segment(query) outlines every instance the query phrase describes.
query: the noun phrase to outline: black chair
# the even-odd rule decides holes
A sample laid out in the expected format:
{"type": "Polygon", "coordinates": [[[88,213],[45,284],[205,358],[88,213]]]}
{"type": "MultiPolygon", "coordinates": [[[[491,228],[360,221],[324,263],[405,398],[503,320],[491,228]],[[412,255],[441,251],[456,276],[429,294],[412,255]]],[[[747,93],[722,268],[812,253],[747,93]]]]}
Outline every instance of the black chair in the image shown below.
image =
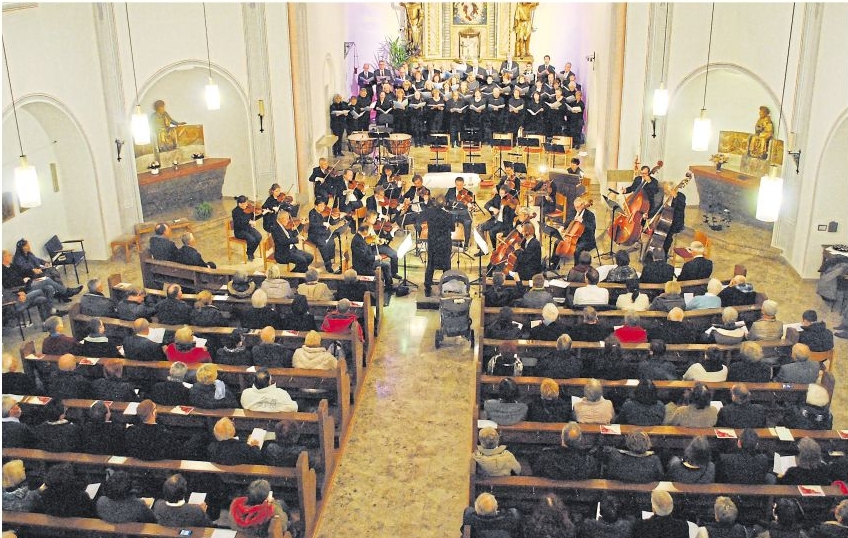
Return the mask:
{"type": "Polygon", "coordinates": [[[89,273],[83,239],[62,241],[55,235],[44,245],[50,257],[53,267],[63,266],[63,271],[67,276],[67,266],[72,265],[76,276],[77,284],[81,284],[80,283],[77,267],[79,263],[84,262],[87,275],[89,273]],[[66,249],[63,245],[77,243],[80,245],[80,250],[66,249]]]}

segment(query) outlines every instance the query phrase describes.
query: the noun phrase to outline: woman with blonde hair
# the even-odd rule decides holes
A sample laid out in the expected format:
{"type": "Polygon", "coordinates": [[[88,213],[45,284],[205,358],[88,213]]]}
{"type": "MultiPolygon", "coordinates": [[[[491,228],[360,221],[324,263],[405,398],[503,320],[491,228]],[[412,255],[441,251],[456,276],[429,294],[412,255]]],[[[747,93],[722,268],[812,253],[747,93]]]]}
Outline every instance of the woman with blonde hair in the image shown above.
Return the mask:
{"type": "Polygon", "coordinates": [[[168,361],[173,362],[179,361],[187,364],[191,364],[203,362],[211,362],[211,357],[206,347],[196,345],[192,329],[188,326],[183,326],[175,332],[174,338],[174,342],[163,347],[164,352],[168,361]]]}
{"type": "Polygon", "coordinates": [[[258,464],[262,462],[262,455],[259,445],[251,440],[245,441],[239,440],[233,421],[227,417],[223,417],[214,425],[213,434],[216,440],[207,446],[209,461],[225,465],[252,464],[258,464]]]}
{"type": "Polygon", "coordinates": [[[290,284],[285,278],[282,278],[282,272],[278,264],[272,264],[266,272],[266,277],[261,286],[260,289],[265,292],[269,299],[290,299],[294,294],[290,284]]]}
{"type": "Polygon", "coordinates": [[[11,460],[3,465],[2,470],[3,491],[2,496],[2,510],[8,511],[31,512],[38,505],[40,498],[38,490],[31,490],[27,484],[27,480],[23,460],[11,460]]]}
{"type": "Polygon", "coordinates": [[[312,330],[307,333],[304,341],[304,345],[296,350],[292,357],[292,364],[294,368],[309,369],[319,369],[326,370],[335,369],[337,364],[337,360],[325,347],[321,346],[321,338],[318,332],[312,330]]]}
{"type": "Polygon", "coordinates": [[[229,388],[227,388],[223,381],[217,378],[218,370],[217,364],[203,364],[196,372],[196,382],[192,386],[189,393],[191,405],[206,409],[230,409],[239,407],[237,400],[229,388]]]}
{"type": "Polygon", "coordinates": [[[190,316],[191,325],[208,327],[217,326],[226,326],[226,321],[222,313],[218,308],[213,305],[213,296],[211,292],[207,290],[202,290],[197,294],[197,298],[190,316]]]}
{"type": "Polygon", "coordinates": [[[679,282],[673,280],[665,283],[664,292],[656,297],[650,304],[649,310],[654,311],[661,311],[668,312],[673,308],[678,307],[685,310],[686,304],[682,294],[682,289],[679,282]]]}

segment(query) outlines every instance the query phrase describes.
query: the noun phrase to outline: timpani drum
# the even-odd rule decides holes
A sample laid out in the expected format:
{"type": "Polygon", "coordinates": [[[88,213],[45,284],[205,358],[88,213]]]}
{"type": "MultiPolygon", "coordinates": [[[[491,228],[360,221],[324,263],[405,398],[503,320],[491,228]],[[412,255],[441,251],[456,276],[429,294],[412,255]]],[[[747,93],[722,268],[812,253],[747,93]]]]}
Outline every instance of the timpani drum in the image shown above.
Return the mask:
{"type": "Polygon", "coordinates": [[[397,156],[408,155],[410,150],[412,138],[410,134],[398,133],[391,133],[388,138],[388,149],[391,154],[397,156]]]}
{"type": "Polygon", "coordinates": [[[356,154],[362,156],[370,155],[374,149],[374,139],[370,138],[367,132],[355,132],[349,135],[348,138],[352,151],[356,154]]]}

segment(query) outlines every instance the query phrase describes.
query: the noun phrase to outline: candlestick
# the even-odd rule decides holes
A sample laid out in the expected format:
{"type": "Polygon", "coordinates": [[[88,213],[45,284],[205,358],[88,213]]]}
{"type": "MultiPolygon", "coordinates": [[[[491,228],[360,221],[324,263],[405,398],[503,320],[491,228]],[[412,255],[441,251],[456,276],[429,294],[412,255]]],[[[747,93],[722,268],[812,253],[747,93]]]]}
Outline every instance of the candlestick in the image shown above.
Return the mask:
{"type": "Polygon", "coordinates": [[[258,107],[260,117],[265,115],[265,109],[264,100],[260,99],[259,101],[258,99],[258,107]]]}

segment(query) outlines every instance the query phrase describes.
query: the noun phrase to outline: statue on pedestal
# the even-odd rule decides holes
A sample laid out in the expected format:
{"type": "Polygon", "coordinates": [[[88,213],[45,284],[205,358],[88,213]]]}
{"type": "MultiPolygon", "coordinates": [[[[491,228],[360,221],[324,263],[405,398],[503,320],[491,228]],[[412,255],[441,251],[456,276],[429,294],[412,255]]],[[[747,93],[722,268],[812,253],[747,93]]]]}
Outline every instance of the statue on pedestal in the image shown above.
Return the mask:
{"type": "Polygon", "coordinates": [[[774,130],[774,126],[770,116],[770,111],[768,107],[764,106],[759,106],[759,117],[755,125],[755,133],[749,138],[748,156],[765,160],[768,158],[769,148],[769,143],[772,138],[774,130]]]}
{"type": "Polygon", "coordinates": [[[516,5],[513,23],[513,31],[515,34],[515,57],[520,58],[530,55],[530,39],[532,31],[533,21],[533,13],[535,9],[539,4],[538,2],[518,2],[516,5]]]}
{"type": "Polygon", "coordinates": [[[156,100],[153,105],[154,112],[150,117],[153,130],[156,135],[157,145],[159,152],[170,151],[176,149],[177,143],[174,127],[187,124],[184,122],[179,122],[173,119],[165,109],[165,102],[162,100],[156,100]]]}
{"type": "Polygon", "coordinates": [[[399,4],[404,7],[406,11],[407,22],[406,27],[406,37],[408,50],[415,55],[420,54],[422,47],[421,40],[423,29],[423,7],[421,2],[403,2],[399,4]]]}

